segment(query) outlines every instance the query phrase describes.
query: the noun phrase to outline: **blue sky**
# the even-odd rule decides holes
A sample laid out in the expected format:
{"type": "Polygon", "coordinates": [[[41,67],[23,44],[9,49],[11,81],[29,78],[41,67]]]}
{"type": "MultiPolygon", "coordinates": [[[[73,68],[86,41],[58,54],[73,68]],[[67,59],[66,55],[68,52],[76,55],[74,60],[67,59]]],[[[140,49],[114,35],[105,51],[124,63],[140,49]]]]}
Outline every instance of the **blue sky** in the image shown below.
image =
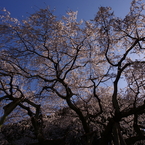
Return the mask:
{"type": "Polygon", "coordinates": [[[4,7],[9,11],[11,12],[12,17],[15,17],[19,19],[23,19],[22,16],[24,17],[28,17],[28,16],[36,11],[40,8],[44,8],[49,5],[50,9],[56,9],[55,14],[58,16],[66,15],[64,14],[69,10],[78,11],[78,19],[82,19],[87,20],[93,19],[98,9],[98,7],[103,6],[111,6],[116,15],[120,17],[124,17],[129,11],[130,4],[132,0],[0,0],[0,8],[4,8],[4,7]]]}

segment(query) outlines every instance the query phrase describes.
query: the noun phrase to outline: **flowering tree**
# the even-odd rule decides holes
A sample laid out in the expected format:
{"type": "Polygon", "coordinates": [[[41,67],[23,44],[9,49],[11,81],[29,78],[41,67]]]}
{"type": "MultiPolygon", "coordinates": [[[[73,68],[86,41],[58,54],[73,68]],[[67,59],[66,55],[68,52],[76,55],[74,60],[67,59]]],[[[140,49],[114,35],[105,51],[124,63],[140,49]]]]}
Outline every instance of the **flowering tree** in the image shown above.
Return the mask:
{"type": "Polygon", "coordinates": [[[45,141],[42,131],[42,124],[38,122],[43,120],[40,114],[41,109],[43,114],[50,115],[52,111],[55,112],[63,107],[68,106],[73,112],[73,116],[77,116],[82,128],[82,135],[86,136],[85,144],[91,144],[95,142],[94,137],[97,133],[98,138],[97,142],[101,145],[106,145],[110,144],[119,145],[129,145],[145,139],[144,124],[144,114],[145,110],[144,95],[144,43],[145,39],[144,32],[144,4],[139,1],[133,0],[130,8],[130,12],[123,19],[116,17],[109,7],[100,7],[93,21],[77,22],[77,12],[69,12],[59,20],[48,8],[40,10],[21,22],[16,19],[10,17],[10,13],[4,10],[1,16],[0,33],[1,37],[0,48],[1,53],[0,58],[1,63],[0,70],[0,97],[1,105],[5,109],[0,123],[3,124],[6,117],[16,110],[18,105],[21,111],[25,110],[24,113],[30,117],[37,136],[40,143],[45,141]]]}

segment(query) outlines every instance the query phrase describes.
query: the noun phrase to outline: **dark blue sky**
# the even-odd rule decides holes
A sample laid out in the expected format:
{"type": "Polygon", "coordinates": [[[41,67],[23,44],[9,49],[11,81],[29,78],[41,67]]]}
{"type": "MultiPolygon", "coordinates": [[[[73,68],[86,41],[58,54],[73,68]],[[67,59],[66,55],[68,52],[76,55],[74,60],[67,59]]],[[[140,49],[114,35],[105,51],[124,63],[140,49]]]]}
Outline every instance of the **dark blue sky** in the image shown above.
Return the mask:
{"type": "Polygon", "coordinates": [[[50,7],[50,9],[56,9],[55,13],[57,16],[61,16],[65,14],[68,10],[78,11],[78,19],[84,19],[86,20],[93,19],[97,11],[98,7],[103,6],[110,6],[114,10],[116,15],[120,17],[122,17],[126,15],[129,11],[130,4],[132,0],[0,0],[0,8],[4,8],[4,7],[9,11],[10,11],[12,16],[18,18],[18,19],[22,19],[22,16],[26,17],[30,15],[29,14],[33,13],[39,9],[40,8],[44,8],[49,5],[50,7]]]}

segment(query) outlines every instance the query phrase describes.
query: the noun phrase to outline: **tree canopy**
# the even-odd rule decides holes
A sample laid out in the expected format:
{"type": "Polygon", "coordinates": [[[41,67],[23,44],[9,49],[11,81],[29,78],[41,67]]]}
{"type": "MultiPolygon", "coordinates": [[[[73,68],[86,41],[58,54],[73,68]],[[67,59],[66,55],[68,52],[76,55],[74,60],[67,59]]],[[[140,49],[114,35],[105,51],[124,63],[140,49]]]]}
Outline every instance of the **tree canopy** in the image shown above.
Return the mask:
{"type": "Polygon", "coordinates": [[[21,21],[11,17],[10,13],[5,9],[1,10],[0,33],[0,100],[1,112],[0,125],[2,130],[11,123],[20,124],[20,121],[29,120],[32,131],[39,144],[70,144],[75,140],[75,145],[91,145],[95,144],[102,145],[133,145],[145,141],[145,127],[144,123],[145,111],[145,73],[144,75],[145,59],[144,57],[145,53],[145,17],[144,13],[145,5],[139,0],[133,0],[131,4],[130,11],[124,18],[116,17],[110,7],[100,7],[93,20],[85,21],[77,21],[77,12],[70,11],[60,18],[54,15],[50,8],[41,9],[26,19],[21,21]],[[60,135],[59,129],[63,131],[63,136],[60,135]],[[55,131],[55,135],[53,138],[50,134],[55,131]],[[46,124],[46,119],[50,123],[46,124]],[[64,136],[64,138],[58,138],[64,136]]]}

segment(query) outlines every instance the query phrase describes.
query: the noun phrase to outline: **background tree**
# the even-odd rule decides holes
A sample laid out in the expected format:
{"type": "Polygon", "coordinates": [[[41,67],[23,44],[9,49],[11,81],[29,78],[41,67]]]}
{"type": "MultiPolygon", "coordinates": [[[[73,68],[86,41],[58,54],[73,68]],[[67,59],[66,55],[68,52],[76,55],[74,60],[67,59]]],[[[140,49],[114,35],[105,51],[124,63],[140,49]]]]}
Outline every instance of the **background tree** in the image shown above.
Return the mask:
{"type": "MultiPolygon", "coordinates": [[[[5,10],[1,18],[1,41],[0,45],[1,55],[0,80],[1,104],[4,108],[4,119],[1,117],[1,124],[4,122],[5,116],[9,115],[17,106],[26,111],[27,115],[31,117],[32,124],[35,130],[36,135],[40,143],[45,141],[42,128],[42,124],[39,125],[40,106],[41,106],[42,114],[51,115],[51,110],[55,111],[67,106],[72,110],[72,115],[75,119],[76,115],[80,126],[80,134],[85,136],[85,143],[88,145],[94,144],[96,135],[98,138],[97,143],[103,145],[108,145],[108,143],[116,145],[129,145],[145,139],[144,124],[144,112],[145,108],[144,97],[144,43],[145,39],[144,32],[144,4],[139,1],[133,0],[130,8],[130,12],[122,19],[115,16],[110,7],[100,7],[93,21],[77,22],[77,12],[70,11],[60,19],[55,16],[48,8],[40,10],[21,22],[16,19],[10,17],[10,13],[5,10]],[[6,100],[12,101],[5,105],[6,100]],[[39,135],[41,132],[41,138],[39,135]]],[[[62,117],[70,113],[64,111],[62,117]]]]}

